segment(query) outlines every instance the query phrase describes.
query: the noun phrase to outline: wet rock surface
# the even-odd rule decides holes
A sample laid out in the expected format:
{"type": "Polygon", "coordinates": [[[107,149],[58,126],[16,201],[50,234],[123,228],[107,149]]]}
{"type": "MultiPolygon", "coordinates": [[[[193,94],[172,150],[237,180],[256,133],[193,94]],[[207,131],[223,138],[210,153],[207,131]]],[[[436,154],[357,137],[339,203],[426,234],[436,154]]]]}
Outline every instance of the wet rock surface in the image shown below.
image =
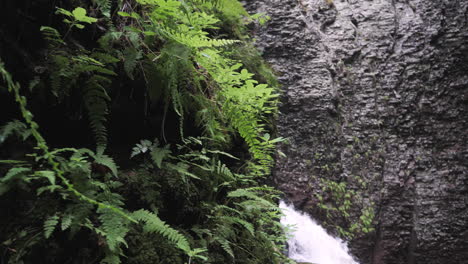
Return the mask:
{"type": "Polygon", "coordinates": [[[355,238],[350,245],[362,264],[468,264],[468,1],[454,0],[258,0],[245,2],[252,12],[266,12],[271,18],[266,26],[257,30],[258,45],[279,75],[283,88],[282,104],[278,127],[281,136],[289,138],[290,142],[279,148],[288,157],[278,157],[275,173],[275,182],[291,201],[325,223],[327,218],[318,208],[319,200],[317,193],[326,196],[320,187],[325,179],[347,183],[347,187],[361,193],[358,206],[352,207],[349,220],[331,215],[336,224],[348,225],[360,216],[360,209],[373,203],[375,211],[375,232],[355,238]]]}

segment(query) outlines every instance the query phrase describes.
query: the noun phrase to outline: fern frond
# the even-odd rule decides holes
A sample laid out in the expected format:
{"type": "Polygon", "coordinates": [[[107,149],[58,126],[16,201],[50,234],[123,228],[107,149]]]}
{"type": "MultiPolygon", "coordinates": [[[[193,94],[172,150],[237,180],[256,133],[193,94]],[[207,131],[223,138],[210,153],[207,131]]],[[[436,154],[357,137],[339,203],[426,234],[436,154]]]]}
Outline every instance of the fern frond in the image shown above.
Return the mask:
{"type": "Polygon", "coordinates": [[[15,134],[21,136],[22,140],[25,141],[31,134],[31,132],[24,123],[17,120],[14,120],[1,127],[0,132],[0,144],[1,144],[11,135],[15,134]]]}
{"type": "Polygon", "coordinates": [[[61,222],[61,230],[64,231],[68,229],[71,226],[74,216],[73,214],[66,214],[62,217],[61,222]]]}
{"type": "Polygon", "coordinates": [[[184,33],[185,29],[179,30],[181,29],[175,30],[167,28],[162,29],[162,34],[175,41],[188,47],[195,48],[221,47],[230,45],[235,44],[240,42],[239,40],[219,39],[211,39],[203,35],[192,35],[184,33]]]}
{"type": "Polygon", "coordinates": [[[161,168],[162,162],[165,159],[172,153],[170,149],[169,150],[170,145],[167,145],[162,148],[157,147],[153,147],[151,150],[151,157],[153,161],[157,166],[159,168],[161,168]]]}
{"type": "Polygon", "coordinates": [[[118,167],[113,159],[107,155],[98,153],[98,154],[94,156],[94,162],[98,164],[106,167],[111,171],[113,176],[117,176],[118,172],[118,167]]]}
{"type": "Polygon", "coordinates": [[[230,242],[226,239],[219,237],[215,237],[215,241],[217,241],[221,247],[226,253],[233,258],[235,258],[234,253],[230,245],[230,242]]]}
{"type": "Polygon", "coordinates": [[[108,103],[110,99],[103,85],[107,84],[111,81],[104,77],[97,75],[93,75],[87,82],[83,92],[83,97],[84,101],[88,114],[90,125],[94,133],[95,138],[97,147],[97,153],[102,153],[107,145],[107,130],[105,125],[106,119],[108,112],[108,103]]]}
{"type": "Polygon", "coordinates": [[[93,0],[93,1],[97,6],[101,12],[105,17],[110,18],[111,14],[110,15],[111,10],[111,6],[112,6],[111,0],[93,0]]]}
{"type": "Polygon", "coordinates": [[[103,232],[102,235],[105,236],[107,245],[112,252],[116,252],[120,249],[120,245],[122,244],[128,247],[128,246],[125,240],[125,236],[129,230],[128,226],[129,222],[127,219],[122,218],[122,216],[118,214],[111,210],[102,208],[104,209],[98,209],[99,217],[101,224],[100,228],[103,232]]]}
{"type": "Polygon", "coordinates": [[[44,222],[44,235],[46,239],[49,238],[55,229],[57,225],[59,220],[59,216],[55,215],[50,217],[44,222]]]}
{"type": "Polygon", "coordinates": [[[41,26],[40,30],[42,33],[45,39],[47,40],[50,47],[51,48],[55,48],[60,47],[60,46],[65,44],[65,43],[62,39],[60,33],[55,29],[51,27],[43,26],[41,26]]]}
{"type": "Polygon", "coordinates": [[[250,199],[240,203],[246,206],[250,206],[268,209],[276,209],[277,207],[276,205],[269,201],[268,201],[261,197],[256,193],[248,189],[237,189],[237,190],[229,192],[228,197],[236,198],[243,197],[250,199]]]}
{"type": "Polygon", "coordinates": [[[189,243],[185,237],[176,230],[172,228],[163,221],[155,214],[143,209],[132,213],[132,216],[137,220],[144,223],[144,228],[145,232],[152,233],[158,233],[169,240],[177,245],[177,247],[187,253],[191,251],[189,243]]]}
{"type": "Polygon", "coordinates": [[[101,260],[100,264],[121,264],[121,260],[119,256],[119,255],[116,254],[112,252],[106,252],[105,258],[102,260],[101,260]]]}
{"type": "Polygon", "coordinates": [[[254,228],[253,224],[249,222],[238,217],[226,216],[219,216],[218,218],[222,221],[229,223],[237,224],[244,227],[251,235],[254,235],[254,228]]]}
{"type": "Polygon", "coordinates": [[[138,50],[133,47],[128,47],[123,51],[124,61],[124,69],[127,74],[127,75],[132,81],[134,78],[133,73],[138,62],[142,57],[142,53],[141,50],[138,50]]]}
{"type": "Polygon", "coordinates": [[[14,167],[10,169],[9,169],[5,176],[1,178],[0,179],[0,195],[2,195],[8,191],[9,191],[11,187],[11,183],[15,180],[26,176],[30,173],[31,173],[31,169],[30,168],[18,167],[14,167]]]}

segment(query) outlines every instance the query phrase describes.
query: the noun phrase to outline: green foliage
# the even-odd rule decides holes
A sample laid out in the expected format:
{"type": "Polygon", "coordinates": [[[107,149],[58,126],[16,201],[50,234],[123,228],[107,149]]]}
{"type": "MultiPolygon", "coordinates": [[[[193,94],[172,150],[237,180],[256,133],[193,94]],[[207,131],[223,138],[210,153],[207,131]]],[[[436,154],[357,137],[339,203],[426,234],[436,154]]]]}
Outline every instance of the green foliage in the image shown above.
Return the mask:
{"type": "Polygon", "coordinates": [[[326,180],[322,179],[322,191],[328,196],[325,198],[321,195],[317,194],[317,197],[320,201],[318,205],[320,209],[324,210],[328,219],[330,220],[339,216],[347,222],[352,222],[348,228],[339,226],[335,226],[340,236],[347,238],[353,238],[356,234],[363,233],[365,234],[374,231],[373,225],[374,215],[374,211],[372,205],[361,205],[362,199],[357,191],[348,189],[346,182],[337,182],[330,180],[326,180]],[[354,220],[351,219],[351,210],[357,206],[362,207],[362,214],[358,219],[354,220]],[[332,203],[325,203],[325,199],[328,201],[332,201],[332,203]]]}
{"type": "Polygon", "coordinates": [[[87,12],[84,8],[78,7],[71,12],[62,8],[58,8],[57,10],[57,14],[60,14],[65,16],[68,17],[63,20],[65,23],[70,24],[70,28],[75,27],[82,29],[85,27],[82,23],[92,24],[93,23],[97,22],[97,19],[92,17],[86,16],[87,12]]]}
{"type": "Polygon", "coordinates": [[[70,147],[50,149],[26,105],[26,97],[20,94],[20,87],[1,64],[0,73],[19,104],[25,124],[15,120],[0,129],[0,144],[13,134],[19,135],[23,141],[33,138],[38,146],[20,160],[5,160],[9,170],[0,180],[0,196],[15,191],[26,191],[39,198],[55,202],[34,211],[44,224],[34,230],[40,235],[32,244],[17,244],[23,251],[11,257],[27,260],[30,248],[62,242],[64,232],[71,239],[86,236],[94,247],[90,249],[102,263],[122,263],[121,257],[130,252],[129,263],[178,263],[187,262],[220,263],[224,262],[255,263],[280,262],[286,258],[281,253],[285,238],[279,221],[280,213],[276,203],[279,198],[273,188],[259,185],[259,181],[270,174],[274,145],[284,139],[270,136],[271,120],[276,115],[278,95],[274,86],[259,83],[256,79],[267,79],[254,63],[244,66],[237,50],[246,45],[245,24],[252,20],[238,1],[210,0],[141,0],[118,3],[119,9],[113,15],[111,0],[93,0],[89,6],[76,8],[71,11],[58,7],[57,12],[68,27],[67,32],[59,32],[60,25],[42,26],[41,31],[48,45],[45,51],[44,74],[34,80],[37,87],[42,87],[41,97],[28,96],[30,101],[41,103],[47,102],[64,107],[80,120],[85,111],[97,150],[70,147]],[[145,135],[151,134],[154,140],[143,139],[131,150],[129,162],[122,161],[124,155],[108,147],[109,135],[108,119],[119,120],[112,112],[123,100],[144,106],[140,118],[155,125],[161,131],[145,131],[145,135]],[[144,256],[134,256],[135,249],[158,248],[144,256]],[[224,30],[229,34],[230,39],[216,34],[224,30]],[[131,162],[131,169],[119,170],[127,165],[131,162]]]}
{"type": "Polygon", "coordinates": [[[140,210],[133,213],[133,217],[139,221],[144,222],[144,230],[149,233],[158,233],[165,237],[172,242],[177,245],[177,247],[181,249],[186,252],[190,252],[191,251],[189,243],[186,238],[177,231],[169,227],[165,222],[158,218],[155,214],[145,210],[140,210]]]}
{"type": "Polygon", "coordinates": [[[30,132],[25,124],[17,120],[15,120],[8,123],[2,127],[0,129],[0,144],[1,144],[10,136],[14,134],[19,135],[24,142],[30,135],[30,132]]]}
{"type": "Polygon", "coordinates": [[[49,217],[44,223],[44,234],[45,238],[49,238],[53,232],[55,230],[58,223],[59,217],[56,215],[49,217]]]}

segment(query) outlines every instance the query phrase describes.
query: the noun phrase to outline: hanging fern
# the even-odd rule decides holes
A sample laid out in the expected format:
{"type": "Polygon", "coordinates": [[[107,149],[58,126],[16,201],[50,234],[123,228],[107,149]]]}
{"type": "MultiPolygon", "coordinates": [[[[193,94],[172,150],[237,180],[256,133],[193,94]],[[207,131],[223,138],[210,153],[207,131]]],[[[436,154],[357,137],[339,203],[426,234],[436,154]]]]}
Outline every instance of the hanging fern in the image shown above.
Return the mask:
{"type": "Polygon", "coordinates": [[[105,125],[106,119],[108,112],[108,108],[107,104],[109,103],[110,99],[103,85],[109,84],[110,80],[104,77],[97,75],[93,75],[87,82],[84,88],[83,93],[83,97],[86,108],[88,112],[89,121],[95,137],[98,153],[102,153],[107,145],[107,130],[105,125]]]}

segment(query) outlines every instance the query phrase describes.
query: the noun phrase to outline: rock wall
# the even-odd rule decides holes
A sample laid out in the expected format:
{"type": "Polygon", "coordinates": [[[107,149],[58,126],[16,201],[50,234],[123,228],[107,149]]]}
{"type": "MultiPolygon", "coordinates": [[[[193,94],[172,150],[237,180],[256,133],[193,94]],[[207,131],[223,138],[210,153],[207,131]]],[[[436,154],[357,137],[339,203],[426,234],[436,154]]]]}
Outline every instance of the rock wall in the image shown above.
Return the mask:
{"type": "MultiPolygon", "coordinates": [[[[327,197],[319,183],[326,179],[347,183],[348,188],[362,192],[360,205],[373,205],[376,215],[374,223],[376,231],[352,240],[351,247],[363,264],[468,264],[468,1],[456,0],[254,0],[244,3],[252,12],[266,12],[271,18],[267,25],[257,30],[258,45],[279,75],[284,91],[278,127],[280,135],[289,138],[290,142],[279,148],[288,157],[278,157],[274,181],[294,203],[324,222],[326,217],[318,208],[318,192],[327,197]]],[[[358,219],[360,206],[352,210],[350,219],[358,219]]],[[[348,226],[350,220],[340,219],[337,215],[336,222],[348,226]]]]}

